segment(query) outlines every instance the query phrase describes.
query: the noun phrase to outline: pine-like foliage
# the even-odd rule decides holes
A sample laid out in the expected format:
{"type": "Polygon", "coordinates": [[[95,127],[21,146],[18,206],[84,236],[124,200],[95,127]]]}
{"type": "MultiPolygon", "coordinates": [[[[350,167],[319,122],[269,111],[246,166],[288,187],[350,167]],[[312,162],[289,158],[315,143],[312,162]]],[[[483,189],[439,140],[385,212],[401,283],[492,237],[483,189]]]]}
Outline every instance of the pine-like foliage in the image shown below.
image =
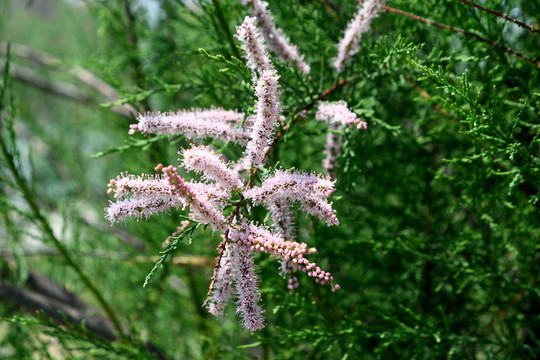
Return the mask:
{"type": "Polygon", "coordinates": [[[454,0],[412,2],[403,0],[239,1],[116,1],[86,0],[83,7],[63,0],[22,2],[13,0],[0,4],[0,297],[0,355],[13,358],[185,359],[535,359],[540,357],[539,327],[540,169],[539,3],[533,1],[477,2],[454,0]]]}

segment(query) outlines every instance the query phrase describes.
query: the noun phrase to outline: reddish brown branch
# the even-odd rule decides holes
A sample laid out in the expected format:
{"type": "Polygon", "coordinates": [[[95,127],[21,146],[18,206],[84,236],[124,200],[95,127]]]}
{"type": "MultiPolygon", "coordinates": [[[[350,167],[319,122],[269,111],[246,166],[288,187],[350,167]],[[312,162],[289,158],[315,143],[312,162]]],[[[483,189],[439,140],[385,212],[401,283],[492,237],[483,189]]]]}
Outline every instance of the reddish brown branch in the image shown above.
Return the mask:
{"type": "Polygon", "coordinates": [[[457,0],[467,5],[471,6],[495,16],[502,18],[513,23],[517,24],[517,25],[527,29],[534,33],[540,33],[540,30],[536,29],[532,26],[519,21],[499,12],[486,8],[466,0],[457,0]]]}
{"type": "Polygon", "coordinates": [[[474,38],[491,46],[502,50],[525,61],[529,62],[535,65],[540,69],[540,62],[535,60],[537,58],[531,58],[514,50],[510,48],[475,34],[462,29],[447,25],[435,22],[435,21],[425,18],[397,9],[386,6],[382,7],[387,11],[411,18],[412,19],[423,22],[430,25],[440,28],[463,34],[463,35],[474,38]]]}

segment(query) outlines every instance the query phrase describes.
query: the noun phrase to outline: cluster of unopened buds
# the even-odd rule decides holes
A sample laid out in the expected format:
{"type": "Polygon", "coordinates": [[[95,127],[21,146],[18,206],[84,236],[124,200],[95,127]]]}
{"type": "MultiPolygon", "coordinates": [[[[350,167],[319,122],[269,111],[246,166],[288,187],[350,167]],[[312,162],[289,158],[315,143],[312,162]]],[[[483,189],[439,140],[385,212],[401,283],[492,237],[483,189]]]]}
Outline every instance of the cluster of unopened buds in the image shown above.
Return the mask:
{"type": "MultiPolygon", "coordinates": [[[[115,201],[106,208],[106,217],[111,223],[122,222],[129,218],[139,220],[160,213],[166,213],[171,209],[189,209],[189,217],[192,221],[208,225],[214,232],[220,232],[222,240],[216,265],[205,304],[213,315],[222,315],[230,297],[236,297],[237,312],[246,331],[254,332],[265,326],[264,311],[260,306],[261,298],[258,288],[259,281],[254,261],[255,253],[264,253],[280,259],[281,274],[288,277],[288,289],[292,291],[299,286],[298,278],[290,274],[300,271],[305,273],[320,285],[329,285],[332,291],[340,289],[332,274],[308,259],[317,251],[305,243],[295,241],[293,207],[296,202],[305,212],[326,222],[328,226],[340,224],[329,198],[335,189],[335,182],[327,175],[278,169],[263,178],[260,185],[256,186],[258,170],[264,167],[267,156],[276,139],[276,129],[282,122],[278,75],[267,52],[263,38],[271,39],[270,46],[285,62],[294,63],[304,73],[308,73],[310,68],[298,51],[275,25],[265,2],[256,0],[243,0],[257,18],[246,17],[243,24],[237,28],[237,37],[241,42],[253,76],[256,99],[254,115],[248,117],[240,111],[216,108],[184,110],[176,113],[148,113],[139,115],[137,124],[131,126],[129,133],[183,135],[188,138],[209,137],[217,141],[230,142],[245,148],[242,158],[234,163],[226,161],[209,146],[195,146],[181,151],[183,169],[203,175],[201,180],[186,180],[180,176],[176,167],[159,165],[154,169],[158,174],[137,176],[125,173],[110,181],[107,192],[114,194],[115,201]],[[265,205],[271,215],[273,230],[251,219],[249,206],[265,205]],[[256,24],[262,28],[262,34],[256,24]]],[[[344,100],[336,103],[320,102],[315,118],[338,126],[353,126],[364,130],[367,125],[348,109],[344,100]]],[[[187,228],[185,222],[173,236],[187,228]]]]}

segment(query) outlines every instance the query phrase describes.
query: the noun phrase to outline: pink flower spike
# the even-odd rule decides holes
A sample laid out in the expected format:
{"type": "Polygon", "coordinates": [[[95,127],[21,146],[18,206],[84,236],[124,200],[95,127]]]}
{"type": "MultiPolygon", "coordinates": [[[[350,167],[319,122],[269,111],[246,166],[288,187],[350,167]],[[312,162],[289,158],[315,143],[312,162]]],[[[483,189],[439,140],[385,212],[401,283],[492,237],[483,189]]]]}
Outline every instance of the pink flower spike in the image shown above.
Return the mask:
{"type": "Polygon", "coordinates": [[[213,230],[224,231],[226,227],[225,224],[226,220],[221,209],[217,208],[215,203],[211,201],[212,194],[206,194],[213,191],[213,186],[209,184],[199,184],[186,183],[183,178],[178,175],[177,168],[171,165],[161,169],[165,178],[173,188],[176,196],[189,206],[191,213],[191,218],[202,223],[210,225],[213,230]],[[208,187],[208,192],[205,188],[208,187]]]}
{"type": "Polygon", "coordinates": [[[274,128],[278,122],[281,111],[279,88],[278,80],[279,76],[275,70],[264,70],[258,80],[255,92],[257,97],[256,106],[256,117],[251,132],[251,139],[247,145],[245,153],[245,165],[248,169],[262,166],[267,151],[274,137],[274,128]]]}
{"type": "Polygon", "coordinates": [[[363,33],[369,31],[372,20],[377,16],[385,2],[385,0],[366,0],[360,4],[357,12],[353,18],[349,22],[347,28],[344,33],[344,37],[339,42],[337,46],[338,50],[338,53],[333,65],[338,73],[343,72],[345,63],[349,62],[353,55],[358,51],[361,38],[363,33]]]}
{"type": "Polygon", "coordinates": [[[143,217],[146,219],[154,214],[167,212],[169,209],[183,207],[184,205],[182,200],[173,195],[158,194],[141,197],[136,197],[120,200],[116,202],[109,202],[109,207],[105,209],[106,215],[106,219],[112,223],[124,221],[130,218],[136,219],[138,221],[143,217]]]}
{"type": "Polygon", "coordinates": [[[327,122],[331,124],[334,123],[351,126],[355,126],[359,129],[367,129],[367,123],[360,120],[356,114],[349,110],[345,101],[339,101],[334,103],[327,102],[323,102],[319,103],[317,111],[315,116],[317,120],[327,122]]]}
{"type": "Polygon", "coordinates": [[[231,190],[235,187],[240,187],[242,183],[237,172],[229,168],[225,162],[221,160],[219,155],[218,155],[207,146],[193,146],[192,148],[182,151],[183,157],[183,165],[186,170],[194,171],[199,174],[202,173],[204,178],[215,181],[222,187],[227,190],[231,190]]]}
{"type": "Polygon", "coordinates": [[[260,187],[254,187],[245,192],[244,197],[252,199],[254,205],[263,204],[271,204],[280,199],[285,199],[292,202],[297,201],[301,203],[303,210],[314,216],[326,221],[328,226],[340,224],[331,205],[326,199],[331,195],[334,190],[334,182],[327,177],[320,175],[308,174],[297,171],[292,172],[281,170],[276,170],[275,174],[264,181],[260,187]]]}
{"type": "Polygon", "coordinates": [[[343,125],[338,123],[332,122],[328,126],[328,131],[326,137],[325,149],[324,150],[325,157],[323,160],[323,167],[327,173],[332,174],[333,170],[337,164],[337,159],[341,151],[341,136],[333,131],[341,129],[343,125]]]}
{"type": "Polygon", "coordinates": [[[237,32],[236,37],[242,42],[242,46],[246,54],[246,57],[248,61],[248,67],[256,71],[260,74],[265,70],[273,69],[273,66],[270,60],[264,44],[264,41],[255,24],[256,18],[245,17],[244,22],[236,28],[237,32]]]}
{"type": "Polygon", "coordinates": [[[277,199],[276,201],[268,205],[273,223],[277,233],[286,239],[291,240],[295,239],[295,227],[293,213],[290,204],[286,200],[282,199],[277,199]]]}
{"type": "Polygon", "coordinates": [[[277,234],[273,233],[264,227],[253,224],[244,223],[241,230],[231,230],[228,237],[234,242],[253,249],[259,252],[267,253],[271,256],[282,259],[281,266],[281,272],[283,276],[299,270],[305,272],[317,282],[320,283],[322,279],[333,279],[330,273],[322,270],[316,264],[309,261],[305,256],[315,253],[314,248],[308,248],[306,244],[285,240],[277,234]],[[308,271],[314,268],[318,269],[316,271],[308,271]]]}
{"type": "Polygon", "coordinates": [[[258,23],[262,28],[263,35],[269,47],[273,52],[277,53],[279,57],[290,65],[295,62],[297,67],[303,74],[310,74],[310,66],[304,59],[304,55],[300,54],[296,45],[290,43],[290,41],[281,29],[277,28],[272,14],[267,8],[269,3],[259,0],[241,0],[243,5],[250,5],[249,13],[256,18],[258,23]]]}
{"type": "Polygon", "coordinates": [[[264,321],[264,311],[258,303],[262,300],[258,288],[258,283],[259,279],[256,273],[253,255],[245,246],[237,244],[230,244],[231,249],[230,254],[230,259],[236,279],[235,289],[237,298],[237,313],[239,313],[242,319],[242,324],[246,331],[253,332],[261,329],[266,325],[264,321]]]}
{"type": "Polygon", "coordinates": [[[233,110],[213,109],[206,110],[202,109],[194,109],[190,111],[183,110],[175,113],[162,113],[158,112],[152,113],[139,114],[138,119],[138,124],[131,125],[129,134],[133,134],[138,131],[144,134],[153,134],[173,136],[182,134],[187,138],[205,137],[206,136],[226,142],[231,142],[245,146],[251,137],[241,126],[245,114],[233,110]]]}
{"type": "Polygon", "coordinates": [[[217,317],[222,316],[229,299],[231,297],[233,290],[233,283],[235,279],[233,265],[231,262],[231,244],[227,244],[224,252],[222,256],[216,279],[211,296],[207,300],[206,305],[210,313],[217,317]]]}

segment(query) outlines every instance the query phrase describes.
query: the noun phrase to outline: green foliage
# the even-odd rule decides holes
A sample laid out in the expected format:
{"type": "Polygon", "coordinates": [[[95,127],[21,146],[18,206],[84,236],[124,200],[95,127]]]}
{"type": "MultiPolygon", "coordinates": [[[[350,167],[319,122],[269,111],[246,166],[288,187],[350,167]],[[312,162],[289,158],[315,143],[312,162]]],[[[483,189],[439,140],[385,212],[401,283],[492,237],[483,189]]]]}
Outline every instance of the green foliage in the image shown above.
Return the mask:
{"type": "MultiPolygon", "coordinates": [[[[540,35],[455,0],[413,2],[394,0],[386,5],[476,35],[470,36],[389,11],[382,12],[362,39],[361,48],[341,75],[332,70],[335,45],[356,8],[356,1],[268,1],[277,23],[305,55],[313,70],[308,78],[273,57],[279,72],[286,127],[269,157],[269,166],[321,171],[327,126],[314,120],[315,102],[323,96],[327,101],[344,100],[368,125],[368,130],[346,129],[340,132],[342,147],[335,173],[337,191],[332,197],[341,225],[333,228],[297,213],[298,239],[318,248],[316,260],[333,274],[342,288],[334,294],[299,274],[300,287],[290,295],[273,259],[258,256],[268,327],[253,335],[243,333],[231,308],[227,317],[215,320],[203,307],[220,237],[194,223],[164,249],[160,246],[176,229],[184,215],[180,210],[145,222],[109,227],[102,211],[107,204],[106,183],[120,172],[147,173],[158,163],[177,164],[178,150],[191,144],[184,138],[127,136],[131,117],[113,111],[127,105],[135,111],[161,111],[218,106],[252,112],[254,100],[250,74],[233,33],[248,11],[237,1],[155,1],[160,10],[157,15],[134,1],[87,0],[84,7],[75,8],[65,1],[28,1],[8,1],[0,6],[0,40],[12,43],[10,48],[0,45],[1,88],[0,93],[0,240],[2,283],[24,288],[29,271],[40,271],[100,310],[96,312],[117,322],[117,342],[104,341],[79,324],[54,322],[42,314],[36,317],[2,295],[0,306],[0,358],[125,358],[264,359],[532,359],[540,357],[538,264],[540,247],[540,110],[539,65],[477,38],[481,37],[534,59],[540,47],[540,35]],[[114,88],[115,97],[87,84],[70,70],[74,65],[85,69],[114,88]],[[55,64],[24,54],[20,43],[53,55],[55,64]],[[32,70],[33,77],[24,77],[24,70],[32,70]],[[72,96],[62,95],[57,89],[66,89],[72,96]]],[[[485,2],[485,6],[531,25],[538,31],[540,5],[533,1],[485,2]]],[[[213,146],[229,159],[239,159],[243,149],[215,142],[213,146]]],[[[268,214],[253,207],[253,215],[262,222],[268,214]]]]}

